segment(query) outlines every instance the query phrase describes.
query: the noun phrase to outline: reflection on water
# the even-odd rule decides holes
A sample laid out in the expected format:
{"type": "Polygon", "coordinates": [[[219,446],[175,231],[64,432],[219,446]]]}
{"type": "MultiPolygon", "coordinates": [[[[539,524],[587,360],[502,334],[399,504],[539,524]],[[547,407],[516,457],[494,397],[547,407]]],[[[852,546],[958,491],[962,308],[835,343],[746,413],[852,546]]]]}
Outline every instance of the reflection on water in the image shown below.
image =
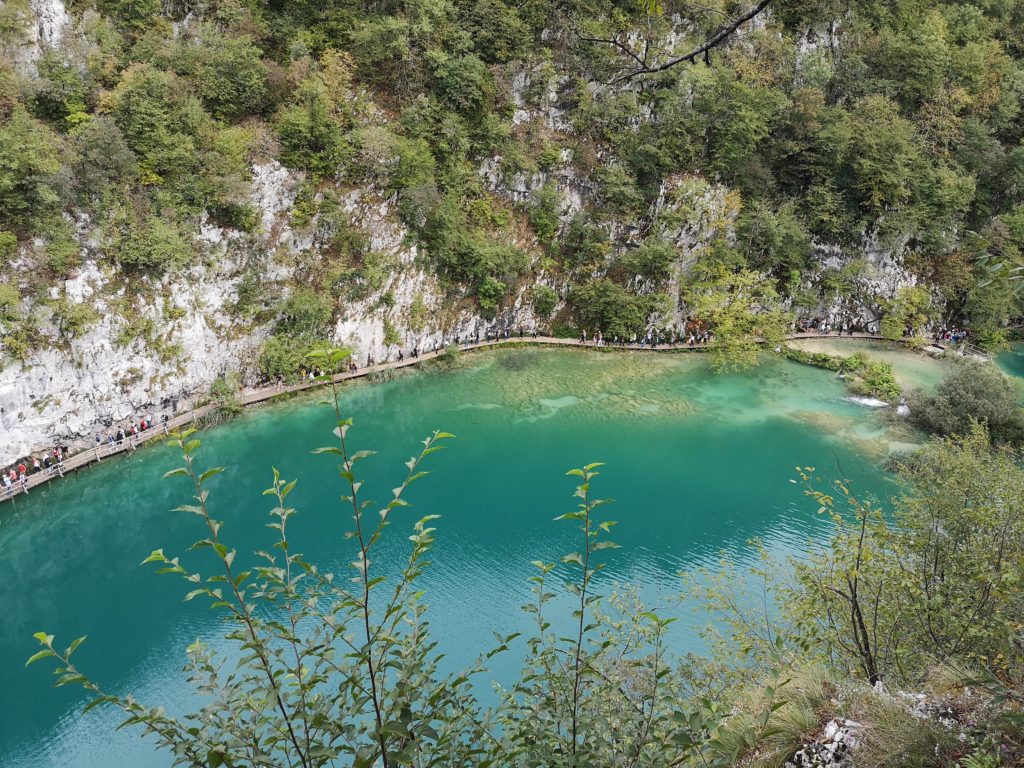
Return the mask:
{"type": "MultiPolygon", "coordinates": [[[[440,513],[438,541],[425,582],[435,635],[453,665],[465,665],[491,642],[491,632],[530,631],[530,619],[519,610],[528,597],[532,560],[554,561],[575,547],[573,526],[552,520],[572,507],[572,485],[564,470],[593,461],[607,462],[595,491],[616,501],[606,512],[619,523],[602,586],[634,585],[648,602],[664,602],[680,591],[679,572],[716,564],[723,549],[744,563],[756,556],[749,540],[759,536],[776,555],[802,551],[808,539],[824,535],[823,522],[790,479],[796,465],[840,468],[858,489],[884,495],[891,488],[876,464],[890,449],[915,438],[876,413],[846,400],[844,387],[831,373],[774,359],[753,372],[713,376],[701,356],[522,349],[463,356],[455,373],[404,373],[386,384],[356,384],[344,390],[345,408],[356,416],[351,441],[381,453],[363,463],[367,490],[386,500],[420,438],[437,428],[459,437],[429,461],[432,474],[417,483],[409,497],[415,506],[398,514],[375,563],[393,569],[404,551],[405,535],[415,516],[440,513]]],[[[112,732],[116,714],[77,715],[77,692],[48,690],[44,664],[25,670],[22,662],[35,650],[31,634],[44,628],[64,639],[90,634],[79,654],[82,665],[110,688],[180,708],[187,703],[181,670],[188,642],[218,637],[218,620],[197,602],[181,603],[181,585],[137,565],[156,546],[178,555],[197,535],[195,517],[167,512],[188,494],[181,478],[162,482],[161,475],[176,464],[172,449],[159,445],[81,473],[0,511],[0,597],[6,614],[0,628],[0,690],[19,694],[0,697],[0,764],[6,768],[144,768],[168,764],[130,734],[112,732]]],[[[245,553],[267,546],[265,489],[273,466],[301,481],[291,499],[301,512],[289,525],[295,547],[313,560],[342,571],[351,558],[337,475],[330,460],[309,450],[330,441],[331,411],[313,398],[252,412],[205,435],[200,462],[228,469],[211,483],[214,513],[226,522],[223,535],[245,553]]],[[[672,647],[678,653],[700,648],[697,630],[708,617],[687,615],[673,627],[672,647]]],[[[499,660],[494,674],[505,681],[514,673],[519,649],[499,660]]]]}

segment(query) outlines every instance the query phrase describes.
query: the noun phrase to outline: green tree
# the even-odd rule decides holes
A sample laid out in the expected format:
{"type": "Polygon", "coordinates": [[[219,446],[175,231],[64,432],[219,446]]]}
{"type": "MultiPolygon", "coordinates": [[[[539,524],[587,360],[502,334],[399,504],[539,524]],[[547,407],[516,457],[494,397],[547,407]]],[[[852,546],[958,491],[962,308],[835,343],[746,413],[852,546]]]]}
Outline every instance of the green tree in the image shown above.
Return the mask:
{"type": "Polygon", "coordinates": [[[52,177],[60,168],[58,156],[59,138],[40,121],[33,118],[21,107],[16,107],[7,118],[0,121],[0,228],[23,233],[31,232],[33,220],[43,217],[57,206],[58,198],[52,186],[52,177]]]}
{"type": "Polygon", "coordinates": [[[720,267],[711,267],[708,272],[688,287],[685,299],[692,316],[710,325],[712,337],[709,347],[714,367],[718,370],[740,369],[756,365],[762,345],[775,346],[780,345],[791,326],[791,316],[778,307],[778,296],[771,284],[761,274],[751,271],[734,272],[720,267]]]}
{"type": "Polygon", "coordinates": [[[533,305],[535,313],[541,318],[549,318],[553,312],[558,302],[558,295],[551,287],[544,285],[535,285],[532,291],[533,305]]]}
{"type": "Polygon", "coordinates": [[[872,95],[859,100],[850,114],[851,123],[847,126],[845,156],[851,178],[851,188],[863,210],[875,217],[885,215],[887,211],[900,210],[914,200],[914,178],[921,166],[922,160],[913,124],[899,114],[898,106],[882,95],[872,95]]]}
{"type": "Polygon", "coordinates": [[[98,204],[111,188],[118,185],[130,185],[137,180],[138,172],[136,158],[114,120],[104,114],[88,120],[71,134],[67,167],[70,172],[72,186],[79,200],[86,204],[98,204]]]}
{"type": "Polygon", "coordinates": [[[129,146],[136,154],[147,180],[152,182],[168,178],[201,176],[200,149],[209,120],[198,101],[188,90],[184,82],[172,74],[144,64],[134,64],[124,72],[117,86],[104,102],[103,107],[111,113],[129,146]]]}
{"type": "Polygon", "coordinates": [[[195,71],[195,82],[203,101],[213,116],[222,119],[232,119],[259,111],[263,104],[267,91],[267,71],[261,59],[261,51],[249,39],[242,37],[228,37],[218,34],[213,34],[204,39],[195,71]]]}
{"type": "Polygon", "coordinates": [[[880,323],[881,335],[888,339],[899,340],[908,335],[912,337],[921,337],[924,324],[930,319],[932,299],[927,289],[922,286],[902,287],[894,299],[890,302],[880,323]]]}
{"type": "Polygon", "coordinates": [[[500,301],[507,293],[507,286],[502,282],[488,275],[477,290],[477,294],[480,307],[484,310],[490,312],[494,312],[497,308],[500,301]]]}
{"type": "MultiPolygon", "coordinates": [[[[891,511],[856,496],[844,481],[828,491],[808,490],[817,504],[833,518],[837,534],[809,559],[796,564],[797,586],[784,591],[781,600],[793,624],[794,638],[814,638],[839,664],[851,664],[872,682],[881,679],[916,685],[933,662],[995,668],[1002,673],[1019,665],[1021,650],[1013,638],[1024,616],[1019,587],[1024,540],[1024,527],[1017,512],[1024,501],[1024,473],[1016,452],[991,447],[985,430],[976,424],[963,438],[938,438],[894,463],[906,489],[895,499],[891,511]]],[[[800,470],[804,481],[813,483],[813,467],[800,470]]]]}
{"type": "Polygon", "coordinates": [[[991,363],[965,360],[957,364],[931,395],[920,392],[914,393],[910,399],[912,418],[923,429],[943,435],[966,435],[971,433],[975,422],[986,425],[993,440],[1018,445],[1024,443],[1024,412],[1020,409],[1021,390],[1018,384],[1003,374],[991,363]]]}
{"type": "Polygon", "coordinates": [[[334,175],[344,155],[345,146],[342,126],[334,114],[333,105],[322,83],[314,80],[303,83],[299,88],[293,103],[283,108],[277,115],[275,129],[281,145],[281,159],[285,164],[321,175],[334,175]]]}
{"type": "Polygon", "coordinates": [[[642,335],[646,328],[648,319],[655,307],[655,300],[649,296],[638,296],[622,286],[606,278],[599,278],[588,282],[574,289],[570,297],[581,327],[588,329],[593,336],[599,330],[608,338],[617,336],[624,340],[636,335],[642,335]]]}
{"type": "Polygon", "coordinates": [[[561,204],[561,196],[556,185],[550,182],[534,193],[534,202],[529,211],[530,222],[534,229],[540,242],[545,245],[552,244],[558,232],[560,223],[559,216],[561,204]]]}
{"type": "Polygon", "coordinates": [[[787,275],[793,272],[804,273],[808,268],[813,251],[809,234],[798,218],[793,204],[785,204],[777,210],[772,210],[765,202],[758,202],[749,210],[744,211],[738,223],[738,232],[746,258],[751,267],[778,276],[787,275]]]}
{"type": "Polygon", "coordinates": [[[670,277],[672,265],[680,259],[680,254],[677,249],[668,243],[654,239],[648,239],[634,249],[628,250],[621,256],[613,267],[614,271],[621,271],[625,280],[638,277],[652,282],[656,286],[661,287],[670,277]]]}

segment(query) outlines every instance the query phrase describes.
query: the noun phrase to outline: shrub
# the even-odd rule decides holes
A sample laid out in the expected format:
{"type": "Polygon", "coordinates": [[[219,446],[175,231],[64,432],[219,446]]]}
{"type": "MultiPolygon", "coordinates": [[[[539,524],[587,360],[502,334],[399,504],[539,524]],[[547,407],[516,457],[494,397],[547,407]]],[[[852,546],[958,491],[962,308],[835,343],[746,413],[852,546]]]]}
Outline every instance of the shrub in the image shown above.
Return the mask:
{"type": "Polygon", "coordinates": [[[881,361],[865,361],[856,370],[856,376],[851,385],[851,390],[858,394],[875,397],[891,403],[899,399],[902,390],[894,375],[891,364],[881,361]]]}
{"type": "Polygon", "coordinates": [[[964,361],[957,364],[932,396],[917,392],[911,397],[911,410],[913,421],[926,430],[943,435],[965,435],[970,433],[974,422],[986,424],[993,441],[1018,445],[1024,443],[1024,416],[1019,405],[1021,397],[1020,387],[991,364],[978,361],[964,361]]]}
{"type": "Polygon", "coordinates": [[[535,285],[532,292],[533,305],[534,311],[538,317],[545,318],[549,318],[558,302],[558,295],[551,287],[544,285],[535,285]]]}
{"type": "Polygon", "coordinates": [[[310,352],[323,345],[321,341],[279,336],[270,336],[262,346],[257,363],[257,368],[265,380],[275,379],[279,376],[288,381],[293,381],[297,379],[300,373],[309,367],[308,356],[310,352]]]}
{"type": "Polygon", "coordinates": [[[321,337],[328,329],[334,313],[333,303],[330,298],[311,288],[301,286],[295,288],[285,301],[278,307],[281,316],[276,329],[277,333],[294,337],[321,337]]]}
{"type": "Polygon", "coordinates": [[[502,282],[492,277],[488,276],[478,288],[477,293],[479,304],[482,309],[489,312],[494,312],[497,308],[499,303],[507,292],[507,286],[502,282]]]}
{"type": "Polygon", "coordinates": [[[385,317],[383,321],[383,342],[385,346],[396,346],[402,344],[402,339],[397,329],[390,319],[385,317]]]}
{"type": "Polygon", "coordinates": [[[306,170],[318,175],[334,175],[345,154],[346,150],[342,127],[332,112],[332,104],[322,84],[316,81],[307,81],[298,90],[295,101],[281,110],[275,121],[275,130],[281,145],[280,159],[285,165],[306,170]]]}
{"type": "Polygon", "coordinates": [[[551,245],[558,232],[559,224],[559,214],[561,203],[561,197],[555,184],[549,183],[534,193],[534,204],[529,209],[530,222],[534,229],[540,242],[545,245],[551,245]]]}
{"type": "Polygon", "coordinates": [[[241,382],[239,373],[232,371],[220,376],[211,383],[209,394],[211,401],[216,407],[219,417],[235,415],[241,412],[243,408],[241,397],[241,382]]]}
{"type": "Polygon", "coordinates": [[[132,216],[121,215],[115,220],[108,250],[121,265],[130,270],[161,272],[174,270],[188,264],[193,260],[195,253],[192,245],[186,240],[175,223],[150,215],[140,222],[132,216]]]}
{"type": "Polygon", "coordinates": [[[6,282],[0,283],[0,319],[10,322],[18,319],[20,312],[19,308],[21,301],[20,291],[16,285],[6,282]]]}
{"type": "Polygon", "coordinates": [[[220,226],[232,228],[243,232],[252,233],[256,231],[261,221],[261,215],[256,206],[249,204],[229,203],[212,207],[209,212],[211,220],[220,226]]]}
{"type": "Polygon", "coordinates": [[[0,231],[0,259],[8,260],[14,255],[17,249],[18,243],[17,237],[12,232],[6,231],[0,231]]]}
{"type": "Polygon", "coordinates": [[[222,119],[231,119],[258,111],[261,107],[267,91],[267,71],[261,60],[261,52],[249,39],[242,37],[230,37],[220,34],[212,34],[202,41],[195,76],[196,85],[204,103],[215,117],[222,119]]]}
{"type": "Polygon", "coordinates": [[[99,314],[95,308],[86,302],[76,303],[72,302],[64,296],[55,301],[52,307],[54,320],[61,335],[68,339],[80,336],[88,327],[99,319],[99,314]]]}
{"type": "Polygon", "coordinates": [[[428,309],[424,300],[422,293],[416,293],[410,305],[409,310],[408,326],[413,332],[418,333],[425,329],[428,316],[428,309]]]}
{"type": "Polygon", "coordinates": [[[642,334],[646,326],[648,317],[654,307],[649,297],[640,297],[608,279],[600,278],[589,282],[575,289],[571,295],[573,305],[582,327],[590,329],[592,334],[599,330],[607,337],[617,336],[621,339],[628,338],[635,334],[642,334]]]}

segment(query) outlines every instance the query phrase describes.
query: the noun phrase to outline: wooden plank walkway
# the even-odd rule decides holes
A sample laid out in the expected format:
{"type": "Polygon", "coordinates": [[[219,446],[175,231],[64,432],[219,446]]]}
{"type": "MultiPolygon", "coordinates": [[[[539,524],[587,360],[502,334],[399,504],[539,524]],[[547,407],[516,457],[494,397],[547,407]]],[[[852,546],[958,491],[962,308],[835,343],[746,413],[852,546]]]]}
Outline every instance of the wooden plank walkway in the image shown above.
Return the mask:
{"type": "MultiPolygon", "coordinates": [[[[113,444],[98,444],[94,447],[65,458],[62,462],[40,472],[27,476],[24,482],[19,481],[9,489],[0,486],[0,502],[11,500],[19,494],[28,494],[33,489],[76,470],[120,453],[133,451],[143,444],[195,423],[216,409],[216,404],[207,404],[178,415],[145,431],[113,444]]],[[[640,344],[598,344],[592,340],[582,343],[578,340],[543,336],[506,337],[459,345],[459,350],[466,351],[508,345],[560,346],[642,351],[664,353],[706,351],[707,347],[699,344],[693,347],[686,344],[660,344],[656,347],[640,344]]],[[[243,406],[250,406],[280,397],[325,386],[329,382],[325,377],[292,385],[262,387],[243,393],[240,399],[243,406]]],[[[337,374],[332,378],[335,383],[364,377],[375,373],[411,366],[440,357],[445,353],[445,348],[400,360],[390,361],[337,374]]],[[[809,339],[856,340],[887,340],[880,336],[864,333],[845,334],[841,336],[817,333],[788,334],[786,341],[809,339]]]]}

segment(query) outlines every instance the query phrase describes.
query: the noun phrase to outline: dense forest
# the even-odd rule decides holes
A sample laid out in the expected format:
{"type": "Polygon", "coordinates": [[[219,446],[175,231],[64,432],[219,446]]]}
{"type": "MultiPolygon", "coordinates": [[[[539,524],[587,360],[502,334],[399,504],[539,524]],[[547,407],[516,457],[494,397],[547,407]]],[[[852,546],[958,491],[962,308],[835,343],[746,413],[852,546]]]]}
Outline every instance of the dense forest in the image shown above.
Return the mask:
{"type": "MultiPolygon", "coordinates": [[[[560,333],[586,328],[625,338],[757,289],[744,303],[756,311],[782,307],[808,318],[823,315],[900,336],[946,325],[969,326],[982,346],[1000,343],[1008,320],[1021,313],[1016,278],[1024,247],[1021,4],[1008,1],[777,0],[702,54],[670,67],[670,59],[700,45],[751,9],[736,2],[584,2],[413,0],[406,2],[72,2],[59,44],[25,57],[34,16],[27,0],[11,0],[0,9],[0,42],[7,53],[0,74],[0,245],[6,266],[0,287],[4,354],[12,362],[41,347],[67,344],[106,315],[126,318],[118,343],[141,342],[167,360],[184,354],[162,330],[185,311],[170,300],[168,275],[184,275],[216,258],[201,235],[211,225],[257,243],[262,217],[249,195],[254,165],[275,160],[300,174],[290,225],[317,231],[315,249],[266,255],[295,268],[276,280],[255,266],[237,273],[232,308],[242,322],[274,329],[263,353],[264,374],[288,373],[298,365],[290,349],[329,337],[345,307],[378,291],[377,307],[396,301],[384,288],[394,257],[373,248],[370,233],[344,203],[349,190],[372,190],[400,220],[422,266],[438,277],[446,297],[487,317],[526,301],[540,322],[560,333]],[[110,289],[106,305],[73,300],[59,287],[85,260],[95,261],[110,289]],[[877,291],[878,253],[899,277],[888,292],[877,291]],[[140,305],[162,298],[158,313],[133,323],[140,305]]],[[[406,309],[409,327],[423,326],[424,303],[418,295],[406,309]]]]}

